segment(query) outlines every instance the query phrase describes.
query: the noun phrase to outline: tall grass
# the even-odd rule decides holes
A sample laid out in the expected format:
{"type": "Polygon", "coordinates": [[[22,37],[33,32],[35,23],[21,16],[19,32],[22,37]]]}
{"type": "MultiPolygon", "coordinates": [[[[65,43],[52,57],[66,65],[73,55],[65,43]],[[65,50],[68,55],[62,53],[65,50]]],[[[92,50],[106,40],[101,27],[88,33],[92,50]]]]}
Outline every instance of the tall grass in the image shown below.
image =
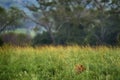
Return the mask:
{"type": "Polygon", "coordinates": [[[120,48],[110,48],[102,46],[100,47],[93,47],[95,48],[89,47],[69,46],[68,47],[56,46],[58,47],[53,46],[35,47],[37,48],[27,47],[19,47],[5,46],[0,48],[0,80],[120,80],[120,48]],[[80,73],[78,74],[76,73],[75,66],[78,65],[83,65],[86,69],[80,73]]]}

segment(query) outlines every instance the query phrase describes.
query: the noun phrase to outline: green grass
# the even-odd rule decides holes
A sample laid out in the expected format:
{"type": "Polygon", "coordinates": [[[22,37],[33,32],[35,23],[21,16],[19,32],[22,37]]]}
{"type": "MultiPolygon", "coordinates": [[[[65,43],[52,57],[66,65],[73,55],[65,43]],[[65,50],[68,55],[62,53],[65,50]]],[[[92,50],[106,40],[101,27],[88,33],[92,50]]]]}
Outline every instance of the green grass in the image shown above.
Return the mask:
{"type": "Polygon", "coordinates": [[[55,47],[51,46],[38,47],[34,48],[30,47],[15,47],[5,46],[0,48],[0,80],[120,80],[120,48],[116,48],[100,47],[93,47],[95,48],[87,47],[71,46],[65,47],[59,46],[55,47]],[[76,64],[80,64],[84,66],[87,69],[78,75],[74,69],[74,68],[76,64]]]}

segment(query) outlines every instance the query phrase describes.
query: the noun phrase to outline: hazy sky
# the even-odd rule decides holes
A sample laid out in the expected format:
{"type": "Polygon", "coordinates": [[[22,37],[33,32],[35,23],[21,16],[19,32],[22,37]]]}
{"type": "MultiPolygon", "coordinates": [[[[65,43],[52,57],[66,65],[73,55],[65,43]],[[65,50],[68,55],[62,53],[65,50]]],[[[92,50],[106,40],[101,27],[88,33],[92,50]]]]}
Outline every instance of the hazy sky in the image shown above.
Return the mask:
{"type": "Polygon", "coordinates": [[[0,6],[2,6],[8,8],[11,6],[13,6],[22,7],[24,3],[28,3],[28,2],[33,4],[37,4],[36,0],[0,0],[0,6]]]}

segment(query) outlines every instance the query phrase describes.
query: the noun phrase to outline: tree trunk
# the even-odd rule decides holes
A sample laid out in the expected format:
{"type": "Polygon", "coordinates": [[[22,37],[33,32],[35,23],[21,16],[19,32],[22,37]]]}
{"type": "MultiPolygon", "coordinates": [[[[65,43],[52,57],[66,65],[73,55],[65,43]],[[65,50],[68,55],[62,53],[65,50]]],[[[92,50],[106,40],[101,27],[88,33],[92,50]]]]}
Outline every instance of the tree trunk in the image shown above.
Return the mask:
{"type": "Polygon", "coordinates": [[[48,30],[49,35],[51,39],[53,46],[55,43],[55,39],[53,34],[51,30],[48,30]]]}

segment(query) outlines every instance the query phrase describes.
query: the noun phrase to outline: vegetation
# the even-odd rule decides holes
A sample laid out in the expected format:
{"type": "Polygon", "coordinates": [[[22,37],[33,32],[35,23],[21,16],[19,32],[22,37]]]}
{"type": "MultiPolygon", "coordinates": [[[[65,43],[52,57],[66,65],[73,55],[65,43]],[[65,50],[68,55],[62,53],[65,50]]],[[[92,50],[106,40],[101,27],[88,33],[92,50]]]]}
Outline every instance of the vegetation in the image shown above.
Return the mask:
{"type": "MultiPolygon", "coordinates": [[[[28,8],[31,12],[33,17],[31,17],[26,14],[25,17],[26,17],[31,20],[35,23],[37,24],[37,29],[42,28],[40,27],[44,28],[45,32],[47,32],[49,35],[50,40],[52,40],[52,44],[68,44],[89,45],[118,45],[119,41],[118,36],[119,38],[120,30],[120,22],[119,24],[120,18],[119,1],[117,0],[49,0],[51,1],[45,0],[37,0],[35,1],[39,4],[38,5],[31,3],[30,5],[29,2],[26,4],[25,3],[26,8],[28,8]]],[[[42,35],[44,36],[44,34],[42,35]]],[[[44,39],[44,37],[42,38],[44,39]]]]}
{"type": "Polygon", "coordinates": [[[16,29],[18,26],[22,25],[21,21],[23,17],[22,13],[18,8],[14,7],[12,7],[8,9],[6,9],[0,6],[0,19],[1,17],[0,22],[0,34],[4,32],[4,31],[16,29]]]}
{"type": "Polygon", "coordinates": [[[119,77],[120,71],[120,57],[119,52],[120,54],[120,48],[114,47],[115,48],[109,47],[109,48],[104,46],[98,47],[93,47],[85,46],[87,47],[73,46],[68,46],[64,47],[60,46],[53,46],[35,47],[36,48],[28,47],[20,47],[6,46],[2,46],[4,47],[0,47],[0,80],[120,80],[120,75],[119,77]],[[79,68],[79,65],[83,65],[81,66],[79,68]]]}
{"type": "MultiPolygon", "coordinates": [[[[30,44],[35,45],[61,45],[93,45],[103,45],[116,46],[120,45],[120,22],[119,24],[120,18],[120,12],[119,5],[120,1],[116,0],[36,0],[36,4],[32,3],[34,2],[29,1],[26,3],[22,2],[24,6],[22,6],[23,10],[15,7],[11,7],[7,9],[0,7],[0,18],[1,16],[0,23],[0,34],[4,35],[4,31],[12,30],[20,27],[25,28],[26,24],[24,23],[28,21],[29,25],[28,25],[26,29],[29,29],[27,34],[29,34],[30,27],[32,27],[35,32],[36,30],[36,35],[30,44]],[[31,23],[35,24],[35,27],[30,24],[29,23],[31,23]],[[23,9],[27,9],[26,8],[29,10],[28,12],[23,9]]],[[[0,40],[0,44],[2,45],[4,41],[3,42],[1,38],[0,40]]],[[[28,37],[30,36],[26,36],[26,38],[28,37]]],[[[21,41],[20,44],[22,44],[21,41]]]]}
{"type": "Polygon", "coordinates": [[[31,39],[32,40],[31,36],[21,33],[10,32],[6,32],[8,33],[5,33],[1,35],[0,34],[1,38],[1,46],[3,42],[3,45],[6,44],[20,46],[28,46],[29,45],[30,47],[31,43],[31,39]]]}
{"type": "MultiPolygon", "coordinates": [[[[5,8],[0,6],[0,80],[120,80],[120,41],[120,0],[36,0],[35,4],[29,0],[21,0],[19,8],[15,7],[5,8]],[[15,30],[17,28],[23,28],[27,30],[25,34],[17,33],[11,30],[15,30]],[[35,37],[30,36],[30,31],[35,31],[36,33],[35,37]]],[[[6,5],[8,4],[10,3],[6,3],[6,5]]]]}
{"type": "Polygon", "coordinates": [[[20,9],[15,7],[5,8],[0,6],[0,80],[120,80],[120,54],[119,56],[120,50],[120,9],[119,0],[36,0],[35,4],[29,0],[28,2],[24,2],[20,1],[20,4],[23,4],[20,9]],[[20,27],[28,29],[26,34],[20,34],[10,31],[20,27]],[[34,30],[36,32],[36,36],[34,38],[30,36],[30,30],[34,30]],[[9,34],[8,29],[10,32],[9,34]],[[28,24],[26,28],[25,27],[28,24]],[[29,11],[24,11],[27,10],[29,11]]]}

